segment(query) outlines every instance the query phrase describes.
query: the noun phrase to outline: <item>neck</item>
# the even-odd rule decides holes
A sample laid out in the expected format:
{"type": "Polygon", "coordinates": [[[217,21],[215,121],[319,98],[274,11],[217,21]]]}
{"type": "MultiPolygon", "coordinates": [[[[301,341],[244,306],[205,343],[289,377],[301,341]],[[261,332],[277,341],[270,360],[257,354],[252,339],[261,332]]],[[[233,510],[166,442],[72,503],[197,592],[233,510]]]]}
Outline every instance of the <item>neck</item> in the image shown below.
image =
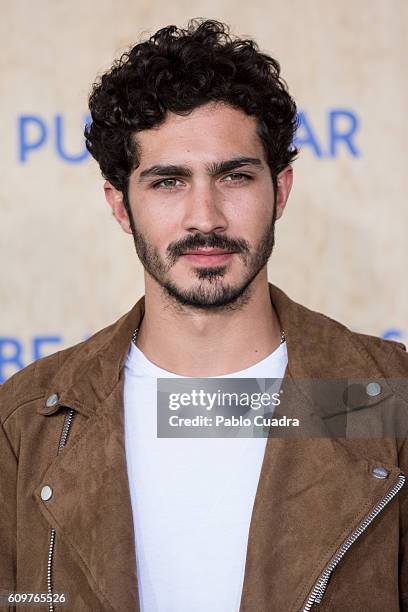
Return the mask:
{"type": "Polygon", "coordinates": [[[219,312],[210,312],[182,306],[167,295],[157,283],[147,278],[145,296],[145,313],[139,328],[136,341],[138,347],[148,359],[160,367],[181,376],[205,377],[226,375],[249,367],[262,360],[278,348],[281,340],[281,328],[270,298],[269,288],[265,269],[265,275],[259,274],[249,287],[245,298],[237,309],[224,309],[219,312]]]}

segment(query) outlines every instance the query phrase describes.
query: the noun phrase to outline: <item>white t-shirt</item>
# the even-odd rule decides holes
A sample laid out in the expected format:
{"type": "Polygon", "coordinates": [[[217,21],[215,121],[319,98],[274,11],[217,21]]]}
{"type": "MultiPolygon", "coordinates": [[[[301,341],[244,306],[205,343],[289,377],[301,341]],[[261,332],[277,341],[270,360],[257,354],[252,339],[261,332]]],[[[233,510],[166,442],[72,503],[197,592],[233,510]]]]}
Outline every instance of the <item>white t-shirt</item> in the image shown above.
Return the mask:
{"type": "MultiPolygon", "coordinates": [[[[202,438],[157,438],[157,378],[179,377],[173,373],[157,367],[132,342],[125,366],[124,406],[125,410],[125,444],[128,474],[135,531],[137,574],[141,612],[238,612],[241,598],[250,521],[267,439],[266,437],[202,438]]],[[[286,343],[282,343],[273,353],[249,368],[215,378],[283,378],[287,363],[286,343]]]]}

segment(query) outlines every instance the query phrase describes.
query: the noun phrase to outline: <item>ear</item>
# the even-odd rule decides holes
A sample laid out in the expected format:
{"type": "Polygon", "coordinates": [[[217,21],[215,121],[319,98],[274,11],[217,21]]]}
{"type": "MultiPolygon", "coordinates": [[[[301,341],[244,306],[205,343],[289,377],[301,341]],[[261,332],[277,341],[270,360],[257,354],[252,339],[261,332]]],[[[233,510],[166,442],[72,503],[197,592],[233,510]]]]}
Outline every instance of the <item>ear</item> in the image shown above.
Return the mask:
{"type": "Polygon", "coordinates": [[[109,181],[105,181],[104,186],[105,197],[108,203],[112,210],[112,213],[122,228],[126,233],[132,234],[129,218],[125,207],[123,193],[115,188],[109,181]]]}
{"type": "Polygon", "coordinates": [[[276,204],[275,202],[276,210],[276,219],[279,219],[282,215],[291,190],[293,182],[293,170],[292,166],[288,165],[277,176],[277,187],[276,204]]]}

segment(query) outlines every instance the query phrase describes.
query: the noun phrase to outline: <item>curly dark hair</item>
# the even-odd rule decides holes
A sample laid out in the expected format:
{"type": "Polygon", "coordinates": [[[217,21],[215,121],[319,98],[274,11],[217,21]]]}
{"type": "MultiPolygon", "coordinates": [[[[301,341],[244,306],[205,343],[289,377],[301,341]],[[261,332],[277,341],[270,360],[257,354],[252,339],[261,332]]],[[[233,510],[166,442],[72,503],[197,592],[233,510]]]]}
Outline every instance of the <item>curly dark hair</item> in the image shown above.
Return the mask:
{"type": "Polygon", "coordinates": [[[287,84],[280,76],[280,63],[260,50],[255,41],[231,36],[227,25],[215,20],[191,19],[185,30],[172,25],[159,30],[147,40],[141,42],[123,54],[93,85],[89,100],[89,105],[92,121],[85,129],[86,145],[89,152],[98,161],[103,177],[124,194],[128,208],[128,183],[130,174],[139,164],[139,151],[133,135],[138,131],[160,125],[165,119],[167,111],[184,114],[210,101],[221,101],[256,117],[258,134],[262,141],[276,192],[276,175],[297,156],[298,151],[292,144],[298,124],[296,104],[288,92],[287,84]]]}

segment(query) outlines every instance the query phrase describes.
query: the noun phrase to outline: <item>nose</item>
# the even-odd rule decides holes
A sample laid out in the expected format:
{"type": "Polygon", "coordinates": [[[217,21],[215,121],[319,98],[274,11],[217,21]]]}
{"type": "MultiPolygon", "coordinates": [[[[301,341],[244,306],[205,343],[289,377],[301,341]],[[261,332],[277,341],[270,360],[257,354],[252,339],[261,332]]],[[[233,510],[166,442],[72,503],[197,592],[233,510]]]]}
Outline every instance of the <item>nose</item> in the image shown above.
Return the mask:
{"type": "Polygon", "coordinates": [[[208,233],[216,231],[225,231],[228,226],[227,219],[223,210],[222,203],[222,197],[211,184],[207,184],[196,185],[190,189],[189,193],[185,200],[185,209],[183,217],[183,229],[186,231],[198,231],[204,233],[208,233]]]}

